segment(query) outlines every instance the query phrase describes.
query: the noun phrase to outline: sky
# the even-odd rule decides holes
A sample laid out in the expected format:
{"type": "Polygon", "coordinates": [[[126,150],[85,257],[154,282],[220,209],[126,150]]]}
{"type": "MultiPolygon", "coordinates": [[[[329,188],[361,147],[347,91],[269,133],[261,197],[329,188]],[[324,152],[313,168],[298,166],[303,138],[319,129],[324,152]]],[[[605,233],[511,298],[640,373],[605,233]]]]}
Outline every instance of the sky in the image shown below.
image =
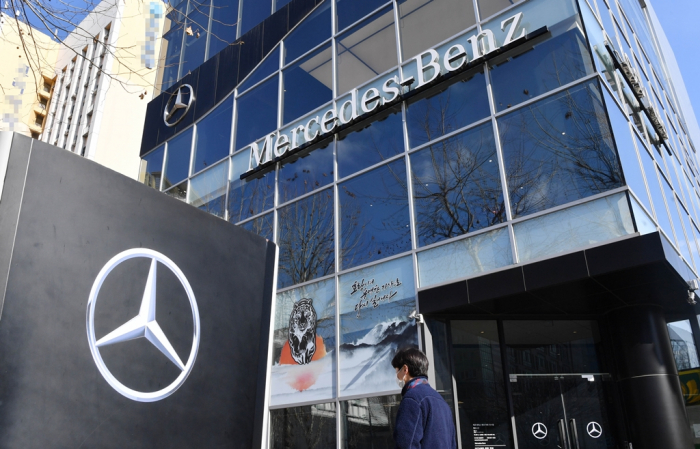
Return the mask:
{"type": "MultiPolygon", "coordinates": [[[[700,0],[655,0],[651,4],[673,50],[688,93],[689,100],[695,111],[696,116],[700,115],[700,61],[698,57],[698,42],[697,19],[700,15],[700,0]]],[[[700,144],[695,138],[696,149],[700,144]]]]}

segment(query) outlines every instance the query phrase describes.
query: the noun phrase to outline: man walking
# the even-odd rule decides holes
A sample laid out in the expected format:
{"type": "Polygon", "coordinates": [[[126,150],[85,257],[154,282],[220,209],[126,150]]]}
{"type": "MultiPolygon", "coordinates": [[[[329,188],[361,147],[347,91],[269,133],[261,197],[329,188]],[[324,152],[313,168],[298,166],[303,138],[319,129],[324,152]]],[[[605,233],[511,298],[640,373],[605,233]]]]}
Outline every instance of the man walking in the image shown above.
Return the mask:
{"type": "Polygon", "coordinates": [[[397,415],[394,433],[395,448],[400,449],[418,448],[425,449],[456,449],[456,434],[451,410],[443,398],[429,385],[427,377],[428,363],[427,357],[419,350],[415,348],[406,348],[398,351],[391,362],[396,371],[397,383],[402,389],[402,398],[397,415]]]}

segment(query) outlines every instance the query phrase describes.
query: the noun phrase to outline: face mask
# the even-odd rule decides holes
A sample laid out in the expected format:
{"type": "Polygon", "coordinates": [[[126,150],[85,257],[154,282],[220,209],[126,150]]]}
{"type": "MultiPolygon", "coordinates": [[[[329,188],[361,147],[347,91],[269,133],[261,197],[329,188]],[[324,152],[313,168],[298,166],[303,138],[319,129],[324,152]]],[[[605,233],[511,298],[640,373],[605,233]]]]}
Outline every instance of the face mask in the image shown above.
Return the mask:
{"type": "Polygon", "coordinates": [[[398,377],[395,378],[397,385],[400,387],[398,388],[403,388],[405,384],[405,381],[403,379],[399,379],[398,377]]]}

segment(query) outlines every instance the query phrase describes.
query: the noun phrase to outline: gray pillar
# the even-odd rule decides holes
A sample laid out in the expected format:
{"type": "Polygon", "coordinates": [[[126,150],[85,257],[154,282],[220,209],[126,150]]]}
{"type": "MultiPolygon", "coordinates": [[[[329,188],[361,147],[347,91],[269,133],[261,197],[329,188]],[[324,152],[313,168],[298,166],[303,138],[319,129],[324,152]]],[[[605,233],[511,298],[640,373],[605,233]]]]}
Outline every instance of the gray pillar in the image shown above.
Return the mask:
{"type": "Polygon", "coordinates": [[[666,324],[661,308],[654,306],[634,306],[613,311],[609,315],[610,330],[617,369],[617,383],[625,410],[630,441],[635,449],[657,449],[664,448],[685,449],[694,447],[687,418],[680,385],[666,324]]]}

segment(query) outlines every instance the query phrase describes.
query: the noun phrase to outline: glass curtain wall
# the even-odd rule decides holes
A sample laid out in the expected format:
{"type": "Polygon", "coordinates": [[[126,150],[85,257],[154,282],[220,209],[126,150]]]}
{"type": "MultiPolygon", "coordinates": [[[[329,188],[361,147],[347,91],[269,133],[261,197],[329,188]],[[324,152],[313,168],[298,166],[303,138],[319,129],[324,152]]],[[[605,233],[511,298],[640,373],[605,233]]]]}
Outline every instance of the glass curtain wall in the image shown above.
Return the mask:
{"type": "MultiPolygon", "coordinates": [[[[520,262],[529,262],[661,227],[667,236],[683,235],[688,264],[697,256],[697,182],[688,138],[674,133],[671,154],[649,134],[652,128],[633,109],[620,74],[611,67],[598,7],[581,2],[582,18],[574,1],[529,0],[513,4],[505,12],[475,10],[468,1],[455,6],[453,0],[401,2],[326,0],[289,34],[229,97],[202,119],[144,157],[143,176],[150,184],[276,242],[281,247],[276,308],[271,407],[273,414],[272,442],[296,441],[295,447],[362,446],[368,437],[390,434],[397,391],[388,357],[401,345],[418,344],[418,329],[409,316],[416,307],[417,289],[478,275],[520,262]],[[501,21],[522,12],[533,29],[547,23],[550,33],[470,69],[382,112],[371,115],[250,177],[239,179],[250,168],[250,144],[278,132],[303,141],[299,126],[350,100],[349,89],[379,87],[422,50],[415,46],[422,28],[409,22],[419,16],[431,33],[429,44],[441,51],[487,27],[500,28],[501,21]],[[334,422],[333,439],[315,442],[306,437],[315,424],[334,422]],[[464,8],[466,13],[445,18],[445,8],[464,8]],[[311,416],[303,427],[289,427],[299,417],[311,416]]],[[[667,89],[657,82],[653,63],[642,53],[651,88],[662,101],[669,131],[680,127],[667,89]]],[[[619,19],[608,11],[612,24],[619,19]]]]}
{"type": "Polygon", "coordinates": [[[626,184],[630,187],[633,206],[639,212],[637,222],[650,222],[646,232],[660,230],[692,270],[700,269],[698,230],[700,206],[697,178],[697,156],[687,136],[678,125],[683,121],[678,115],[673,92],[665,81],[664,69],[656,53],[646,15],[636,1],[609,2],[599,0],[591,3],[582,0],[581,10],[591,47],[596,71],[601,74],[603,92],[610,122],[613,129],[626,184]],[[626,74],[615,68],[615,59],[627,65],[641,87],[635,88],[626,74]],[[649,117],[657,117],[661,126],[653,126],[649,117]]]}
{"type": "Polygon", "coordinates": [[[287,4],[290,0],[183,0],[174,6],[170,6],[166,19],[161,50],[162,60],[159,67],[158,82],[161,90],[165,90],[178,80],[226,47],[275,12],[287,4]]]}

